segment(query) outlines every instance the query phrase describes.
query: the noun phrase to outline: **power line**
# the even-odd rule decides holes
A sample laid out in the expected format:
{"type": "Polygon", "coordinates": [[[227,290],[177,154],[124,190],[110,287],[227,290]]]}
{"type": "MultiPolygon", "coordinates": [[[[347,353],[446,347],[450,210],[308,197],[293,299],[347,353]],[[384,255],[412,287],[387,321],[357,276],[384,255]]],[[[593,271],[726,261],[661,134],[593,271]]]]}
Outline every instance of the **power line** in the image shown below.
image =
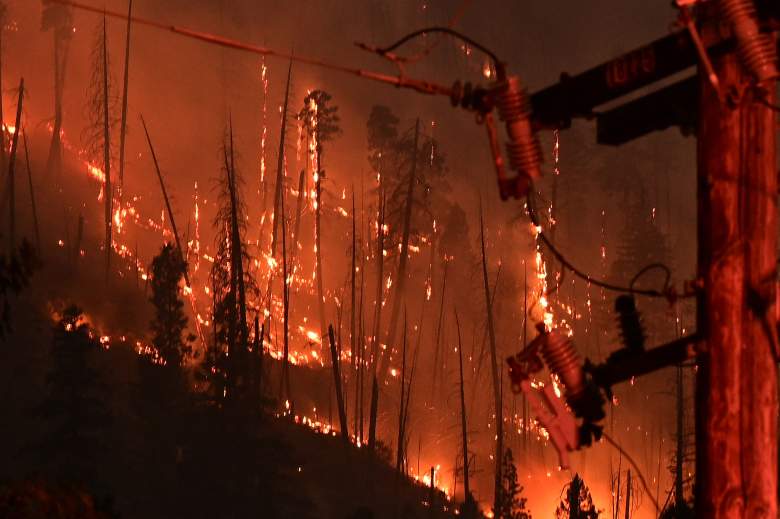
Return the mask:
{"type": "MultiPolygon", "coordinates": [[[[644,267],[632,280],[631,286],[627,287],[610,283],[596,278],[574,266],[555,246],[542,230],[532,200],[532,190],[528,191],[526,207],[529,218],[537,230],[537,237],[561,264],[563,268],[570,270],[574,275],[592,284],[611,291],[654,297],[665,298],[671,301],[678,297],[673,288],[669,285],[670,273],[669,268],[662,264],[656,263],[644,267]],[[637,289],[632,287],[637,278],[653,268],[661,268],[667,272],[667,277],[662,290],[648,289],[637,289]]],[[[693,294],[685,294],[681,297],[688,297],[693,294]]]]}

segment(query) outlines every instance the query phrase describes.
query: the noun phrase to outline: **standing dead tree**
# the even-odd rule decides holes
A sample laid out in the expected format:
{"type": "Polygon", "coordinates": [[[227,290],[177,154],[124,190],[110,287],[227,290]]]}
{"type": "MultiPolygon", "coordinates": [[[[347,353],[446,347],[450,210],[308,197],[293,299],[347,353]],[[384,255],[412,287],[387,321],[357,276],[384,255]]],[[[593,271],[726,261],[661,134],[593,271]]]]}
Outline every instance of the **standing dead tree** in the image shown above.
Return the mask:
{"type": "Polygon", "coordinates": [[[356,214],[354,184],[352,190],[351,249],[351,262],[350,285],[351,296],[350,305],[350,324],[351,360],[353,371],[356,367],[357,358],[356,353],[356,310],[355,306],[356,302],[356,223],[356,214]]]}
{"type": "Polygon", "coordinates": [[[53,39],[54,63],[54,118],[52,132],[52,138],[47,163],[47,172],[49,176],[59,179],[61,173],[62,157],[62,146],[61,137],[63,121],[63,97],[65,82],[65,74],[69,53],[70,42],[73,35],[73,21],[71,8],[48,0],[43,0],[43,8],[41,26],[44,31],[52,30],[53,39]]]}
{"type": "Polygon", "coordinates": [[[433,370],[431,396],[436,395],[438,376],[440,371],[440,360],[441,340],[444,318],[444,312],[447,276],[449,263],[445,258],[444,263],[440,301],[440,305],[434,342],[434,347],[433,370]]]}
{"type": "MultiPolygon", "coordinates": [[[[174,214],[170,202],[155,150],[146,124],[142,115],[141,117],[142,124],[153,161],[155,169],[156,175],[158,179],[168,215],[177,248],[182,258],[186,257],[182,248],[174,214]]],[[[183,273],[187,287],[191,287],[188,272],[187,264],[185,262],[183,273]]]]}
{"type": "Polygon", "coordinates": [[[109,277],[112,249],[113,194],[111,172],[111,164],[114,153],[111,140],[111,131],[121,122],[115,116],[118,101],[113,95],[113,85],[110,79],[110,63],[107,42],[106,22],[105,17],[97,33],[92,52],[92,73],[87,92],[87,103],[86,107],[88,123],[83,136],[89,162],[95,165],[102,163],[103,183],[104,217],[105,235],[104,246],[106,283],[109,277]]]}
{"type": "Polygon", "coordinates": [[[109,280],[112,246],[112,237],[113,191],[111,185],[111,150],[109,109],[108,48],[106,30],[106,21],[104,16],[103,23],[102,52],[103,100],[103,126],[104,168],[105,182],[104,186],[105,212],[105,248],[106,262],[105,266],[106,270],[106,284],[109,280]]]}
{"type": "Polygon", "coordinates": [[[306,170],[302,169],[299,174],[298,187],[298,194],[296,204],[294,227],[294,232],[292,236],[293,240],[293,247],[291,253],[290,262],[294,265],[300,234],[300,223],[303,212],[303,205],[306,195],[304,188],[306,170]]]}
{"type": "Polygon", "coordinates": [[[494,509],[498,511],[502,496],[501,460],[503,455],[503,426],[501,396],[501,391],[498,373],[496,341],[493,318],[493,305],[488,278],[487,260],[485,246],[485,232],[482,208],[480,203],[480,237],[483,281],[485,296],[485,302],[487,317],[487,323],[489,335],[491,369],[492,373],[495,411],[496,437],[494,491],[494,509]]]}
{"type": "Polygon", "coordinates": [[[241,396],[246,385],[247,347],[248,337],[246,309],[246,292],[257,293],[257,288],[246,267],[252,261],[243,240],[246,229],[245,209],[240,194],[241,183],[235,155],[231,129],[223,144],[223,174],[219,180],[219,205],[214,224],[216,230],[214,262],[211,269],[213,305],[214,341],[207,352],[206,361],[203,367],[210,384],[214,397],[234,402],[241,396]]]}
{"type": "Polygon", "coordinates": [[[27,172],[31,206],[33,219],[34,231],[36,243],[36,248],[39,258],[41,255],[41,245],[39,225],[32,175],[32,169],[30,161],[28,142],[26,132],[23,136],[24,143],[25,159],[27,172]]]}
{"type": "Polygon", "coordinates": [[[309,138],[309,154],[311,158],[315,188],[315,246],[318,310],[320,321],[320,337],[324,337],[326,333],[325,302],[322,257],[322,225],[321,221],[322,205],[322,183],[325,173],[322,168],[324,149],[324,143],[333,139],[342,132],[339,126],[338,106],[331,106],[331,95],[321,90],[314,90],[305,97],[303,107],[298,116],[303,123],[309,138]]]}
{"type": "Polygon", "coordinates": [[[414,190],[416,179],[420,125],[420,121],[418,117],[415,126],[411,170],[409,175],[404,209],[403,228],[396,279],[396,287],[385,343],[387,347],[382,357],[382,366],[380,370],[380,380],[384,380],[387,371],[395,340],[397,325],[401,304],[405,296],[406,274],[408,259],[409,243],[412,215],[412,208],[414,201],[414,190]]]}
{"type": "Polygon", "coordinates": [[[371,361],[372,378],[369,423],[369,438],[368,442],[369,450],[373,453],[376,440],[376,427],[378,408],[378,399],[377,364],[380,353],[379,346],[379,334],[381,323],[381,314],[383,294],[383,282],[385,219],[385,200],[380,181],[379,201],[377,225],[377,247],[376,252],[377,270],[375,300],[374,323],[372,337],[372,350],[371,361]]]}
{"type": "Polygon", "coordinates": [[[274,206],[272,220],[272,237],[271,256],[275,257],[276,246],[278,237],[278,219],[280,211],[281,197],[283,196],[284,184],[285,147],[289,100],[291,80],[292,61],[289,62],[284,101],[282,109],[282,115],[280,131],[279,147],[277,161],[277,169],[274,199],[274,206]]]}
{"type": "Polygon", "coordinates": [[[11,148],[8,171],[8,182],[7,193],[9,197],[9,245],[8,252],[10,256],[15,249],[16,218],[15,199],[15,167],[18,148],[19,135],[21,131],[21,118],[23,106],[24,94],[24,77],[20,81],[14,132],[11,148]]]}
{"type": "Polygon", "coordinates": [[[459,319],[457,309],[454,309],[454,313],[456,325],[458,341],[459,370],[460,384],[461,425],[463,466],[463,473],[465,496],[466,502],[471,498],[470,492],[469,469],[468,440],[467,431],[467,422],[465,400],[465,395],[463,369],[462,342],[459,319]]]}
{"type": "Polygon", "coordinates": [[[404,443],[405,437],[404,424],[405,404],[406,374],[407,329],[406,310],[404,311],[402,358],[401,378],[399,386],[400,388],[399,409],[398,430],[397,446],[396,467],[396,471],[400,474],[403,466],[404,456],[404,443]]]}
{"type": "Polygon", "coordinates": [[[340,372],[340,361],[338,353],[332,324],[328,326],[328,336],[330,345],[330,349],[332,361],[332,365],[335,387],[341,432],[342,437],[345,441],[349,441],[348,425],[344,400],[344,394],[342,390],[342,378],[340,372]]]}
{"type": "Polygon", "coordinates": [[[4,60],[3,47],[3,39],[5,23],[7,19],[8,8],[5,2],[0,1],[0,179],[5,171],[6,163],[6,134],[3,110],[2,81],[3,76],[2,72],[4,60]]]}
{"type": "Polygon", "coordinates": [[[126,136],[127,130],[128,104],[129,74],[130,53],[132,18],[132,9],[133,1],[129,0],[127,22],[124,70],[120,134],[119,155],[119,177],[118,194],[119,210],[121,211],[123,196],[124,183],[125,161],[126,136]]]}
{"type": "Polygon", "coordinates": [[[231,219],[231,236],[230,240],[231,252],[230,257],[232,282],[237,295],[238,303],[238,337],[240,341],[232,362],[238,362],[240,366],[246,365],[245,358],[248,351],[248,336],[246,296],[246,279],[244,273],[244,253],[245,249],[242,240],[241,226],[239,219],[245,213],[239,207],[239,198],[237,182],[237,173],[235,161],[235,147],[233,137],[232,119],[229,125],[229,141],[230,161],[227,165],[228,153],[225,149],[226,168],[228,179],[231,219]]]}
{"type": "MultiPolygon", "coordinates": [[[[358,331],[356,373],[355,402],[355,431],[361,445],[364,439],[364,395],[365,355],[365,330],[364,307],[365,283],[365,264],[366,258],[364,252],[363,230],[365,229],[364,222],[364,193],[362,177],[361,178],[361,228],[360,251],[360,291],[358,307],[358,316],[357,331],[358,331]]],[[[365,236],[370,235],[370,232],[366,232],[365,236]]]]}
{"type": "Polygon", "coordinates": [[[289,301],[290,289],[288,280],[289,272],[287,245],[287,223],[285,204],[285,194],[282,190],[280,200],[281,231],[282,233],[282,272],[283,276],[282,281],[283,311],[283,349],[284,355],[281,382],[285,399],[291,402],[292,396],[290,386],[289,357],[289,301]]]}

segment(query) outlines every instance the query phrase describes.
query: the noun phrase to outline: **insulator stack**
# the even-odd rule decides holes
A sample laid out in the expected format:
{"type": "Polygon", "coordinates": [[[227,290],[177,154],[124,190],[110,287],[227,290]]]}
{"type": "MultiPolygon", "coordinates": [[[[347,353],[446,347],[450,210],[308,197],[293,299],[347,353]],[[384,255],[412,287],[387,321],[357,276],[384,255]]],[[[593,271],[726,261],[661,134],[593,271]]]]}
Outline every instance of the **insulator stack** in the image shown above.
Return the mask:
{"type": "Polygon", "coordinates": [[[633,352],[640,352],[644,350],[646,337],[642,326],[640,314],[637,310],[634,297],[630,295],[620,295],[615,302],[615,308],[617,315],[617,320],[620,333],[625,348],[633,352]]]}
{"type": "Polygon", "coordinates": [[[759,26],[754,0],[720,0],[719,5],[722,15],[730,24],[736,40],[739,55],[746,69],[759,83],[778,77],[777,57],[776,50],[772,37],[769,33],[762,33],[759,26]]]}
{"type": "Polygon", "coordinates": [[[542,349],[541,353],[551,372],[557,376],[565,387],[567,400],[576,401],[584,393],[585,383],[581,360],[571,340],[566,335],[554,330],[548,334],[546,343],[542,349]]]}
{"type": "Polygon", "coordinates": [[[521,174],[535,180],[541,176],[540,167],[542,160],[541,146],[531,126],[530,117],[531,113],[529,97],[523,88],[517,76],[511,76],[506,79],[505,84],[496,97],[496,102],[500,117],[505,122],[509,138],[507,149],[509,161],[511,168],[521,174]]]}

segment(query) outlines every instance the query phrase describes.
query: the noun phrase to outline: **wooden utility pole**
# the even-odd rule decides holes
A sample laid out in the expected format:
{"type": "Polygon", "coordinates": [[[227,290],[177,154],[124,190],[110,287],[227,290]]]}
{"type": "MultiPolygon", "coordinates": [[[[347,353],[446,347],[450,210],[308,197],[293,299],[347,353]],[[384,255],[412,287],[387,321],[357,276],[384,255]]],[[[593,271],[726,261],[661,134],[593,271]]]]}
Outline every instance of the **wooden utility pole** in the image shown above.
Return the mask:
{"type": "Polygon", "coordinates": [[[698,134],[698,276],[704,286],[697,305],[697,327],[707,343],[698,358],[696,397],[696,510],[697,516],[711,518],[775,518],[777,514],[777,344],[776,287],[777,237],[777,176],[775,158],[775,114],[765,104],[775,104],[774,81],[758,89],[744,71],[736,52],[711,57],[720,84],[721,100],[708,81],[706,71],[701,70],[698,134]]]}

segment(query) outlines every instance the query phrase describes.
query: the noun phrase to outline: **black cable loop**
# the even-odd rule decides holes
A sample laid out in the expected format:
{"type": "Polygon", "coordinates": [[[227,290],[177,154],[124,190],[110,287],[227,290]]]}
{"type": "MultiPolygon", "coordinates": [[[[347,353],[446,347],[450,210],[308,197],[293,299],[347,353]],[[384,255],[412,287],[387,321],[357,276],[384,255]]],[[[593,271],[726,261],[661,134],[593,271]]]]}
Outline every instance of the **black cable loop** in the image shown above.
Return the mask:
{"type": "Polygon", "coordinates": [[[376,49],[377,53],[385,55],[395,50],[409,41],[427,33],[442,33],[454,37],[475,48],[482,52],[491,58],[497,67],[503,67],[503,63],[493,51],[458,31],[448,27],[434,26],[420,29],[405,36],[387,47],[376,49]]]}
{"type": "MultiPolygon", "coordinates": [[[[626,287],[610,283],[596,278],[582,271],[573,265],[552,243],[546,235],[541,229],[538,218],[533,205],[532,197],[533,189],[530,189],[526,198],[526,205],[529,218],[538,231],[536,236],[555,257],[561,264],[565,268],[569,270],[576,276],[594,285],[610,291],[626,293],[651,297],[664,298],[671,301],[678,297],[668,285],[668,280],[665,284],[662,290],[646,289],[636,289],[632,287],[626,287]]],[[[643,274],[652,267],[657,269],[659,264],[653,264],[641,270],[639,274],[643,274]]],[[[690,296],[685,293],[684,297],[690,296]]]]}

